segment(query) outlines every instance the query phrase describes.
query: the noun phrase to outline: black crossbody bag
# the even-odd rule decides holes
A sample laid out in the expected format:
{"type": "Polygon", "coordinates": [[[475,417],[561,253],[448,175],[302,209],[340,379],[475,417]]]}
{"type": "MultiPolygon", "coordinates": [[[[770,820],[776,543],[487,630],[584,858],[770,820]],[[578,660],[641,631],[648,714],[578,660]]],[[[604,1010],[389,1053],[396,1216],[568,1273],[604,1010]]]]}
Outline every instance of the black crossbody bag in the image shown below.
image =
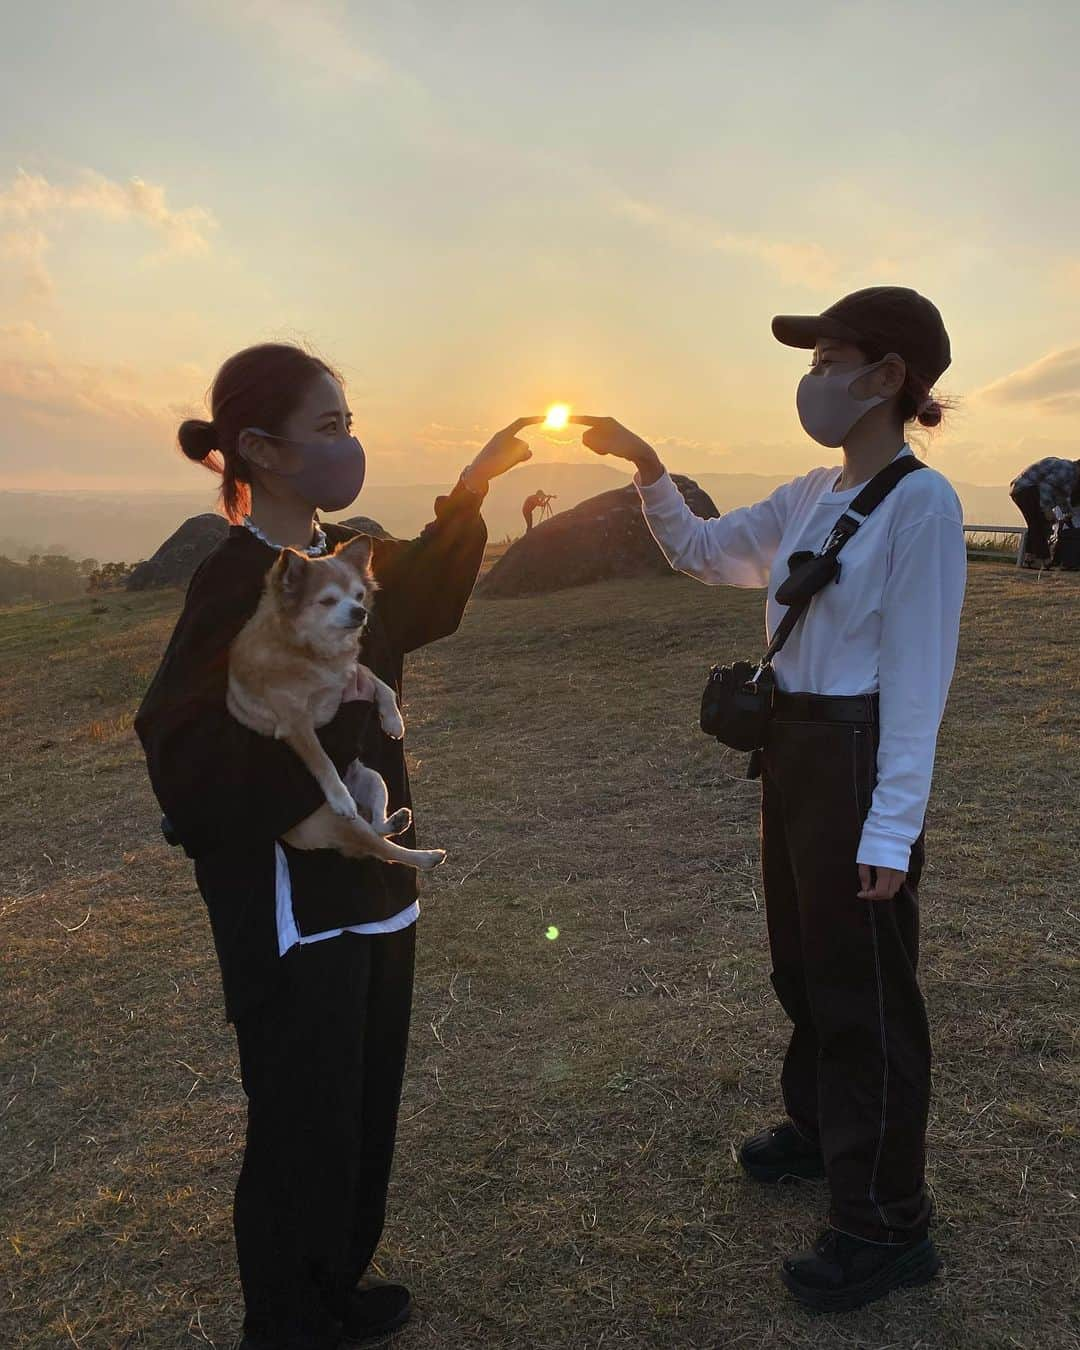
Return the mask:
{"type": "Polygon", "coordinates": [[[702,731],[735,750],[755,752],[748,776],[757,777],[757,753],[765,746],[776,681],[771,664],[810,605],[814,596],[831,582],[839,582],[841,570],[839,554],[867,518],[905,476],[926,466],[911,454],[895,460],[872,478],[841,515],[819,553],[799,551],[789,557],[789,575],[776,591],[776,601],[789,607],[759,663],[740,661],[728,666],[713,666],[702,697],[700,721],[702,731]]]}

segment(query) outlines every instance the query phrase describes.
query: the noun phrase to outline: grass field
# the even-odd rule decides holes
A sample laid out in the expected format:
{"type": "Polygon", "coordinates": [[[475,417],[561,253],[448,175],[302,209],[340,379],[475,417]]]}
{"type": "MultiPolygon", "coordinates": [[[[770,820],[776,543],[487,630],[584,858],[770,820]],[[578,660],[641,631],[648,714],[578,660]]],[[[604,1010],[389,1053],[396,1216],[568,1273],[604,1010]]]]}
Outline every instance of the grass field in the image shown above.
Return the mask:
{"type": "MultiPolygon", "coordinates": [[[[958,674],[942,737],[924,892],[924,977],[936,1048],[930,1167],[945,1274],[938,1282],[845,1317],[812,1317],[787,1300],[776,1277],[777,1260],[815,1235],[826,1203],[820,1187],[766,1191],[741,1178],[732,1146],[775,1115],[784,1023],[771,994],[756,849],[757,786],[696,730],[696,704],[707,664],[758,647],[762,598],[671,579],[609,584],[526,601],[474,602],[459,634],[411,659],[405,711],[422,839],[449,847],[452,859],[426,886],[411,1054],[381,1271],[413,1285],[419,1309],[400,1350],[794,1347],[953,1348],[1077,1346],[1077,1294],[1077,803],[1080,784],[1080,578],[973,567],[958,674]]],[[[130,717],[174,620],[180,596],[161,592],[0,615],[2,982],[0,986],[0,1348],[231,1346],[240,1326],[229,1208],[243,1140],[244,1102],[205,915],[184,855],[163,845],[130,717]]]]}

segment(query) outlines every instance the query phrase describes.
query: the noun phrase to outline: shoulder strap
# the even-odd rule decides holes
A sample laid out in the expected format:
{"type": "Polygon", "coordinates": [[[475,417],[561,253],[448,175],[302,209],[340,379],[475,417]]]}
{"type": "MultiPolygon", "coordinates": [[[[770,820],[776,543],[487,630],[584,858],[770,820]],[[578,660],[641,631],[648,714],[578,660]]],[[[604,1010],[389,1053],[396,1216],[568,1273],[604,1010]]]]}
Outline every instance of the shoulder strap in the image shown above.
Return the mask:
{"type": "Polygon", "coordinates": [[[867,483],[837,521],[828,539],[820,552],[821,556],[836,556],[872,512],[886,498],[902,479],[912,472],[927,466],[913,455],[906,455],[894,460],[871,479],[867,483]]]}
{"type": "MultiPolygon", "coordinates": [[[[837,521],[818,556],[835,558],[868,517],[892,491],[902,479],[912,472],[924,468],[925,464],[913,455],[906,455],[893,460],[867,483],[837,521]]],[[[759,668],[759,672],[764,671],[784,645],[814,597],[810,596],[805,600],[790,607],[779,625],[759,668]]]]}

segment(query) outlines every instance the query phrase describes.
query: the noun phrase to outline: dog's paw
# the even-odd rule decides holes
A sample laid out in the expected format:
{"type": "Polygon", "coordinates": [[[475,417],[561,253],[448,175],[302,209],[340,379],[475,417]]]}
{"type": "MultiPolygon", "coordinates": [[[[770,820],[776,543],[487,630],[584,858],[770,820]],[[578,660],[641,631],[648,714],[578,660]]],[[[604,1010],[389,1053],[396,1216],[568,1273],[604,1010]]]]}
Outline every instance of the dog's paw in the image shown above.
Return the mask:
{"type": "Polygon", "coordinates": [[[392,739],[399,740],[404,737],[405,729],[403,719],[399,711],[396,710],[392,713],[384,714],[380,720],[383,732],[392,739]]]}
{"type": "Polygon", "coordinates": [[[416,854],[416,865],[419,870],[430,871],[442,864],[445,860],[447,855],[444,849],[433,849],[431,850],[419,850],[416,854]]]}
{"type": "Polygon", "coordinates": [[[349,792],[342,786],[327,793],[327,801],[334,813],[347,819],[356,819],[358,814],[357,804],[349,792]]]}
{"type": "Polygon", "coordinates": [[[386,837],[391,837],[402,833],[407,830],[412,823],[412,811],[407,807],[403,807],[392,813],[379,829],[379,833],[386,837]]]}

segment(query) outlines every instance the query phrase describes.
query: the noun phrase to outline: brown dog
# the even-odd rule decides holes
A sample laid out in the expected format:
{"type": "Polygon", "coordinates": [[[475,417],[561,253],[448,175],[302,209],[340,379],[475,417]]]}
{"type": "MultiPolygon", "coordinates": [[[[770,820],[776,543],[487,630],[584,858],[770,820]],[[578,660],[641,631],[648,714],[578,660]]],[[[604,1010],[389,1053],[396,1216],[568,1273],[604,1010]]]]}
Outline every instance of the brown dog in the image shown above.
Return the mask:
{"type": "Polygon", "coordinates": [[[227,705],[234,718],[254,731],[286,741],[323,788],[327,803],[283,836],[286,843],[301,849],[333,848],[350,857],[372,856],[429,871],[446,858],[443,849],[409,850],[387,838],[408,828],[412,812],[403,807],[387,819],[388,792],[382,776],[355,760],[342,780],[315,733],[335,716],[346,689],[355,683],[361,696],[373,697],[384,733],[398,740],[404,735],[404,725],[393,690],[358,661],[359,642],[377,586],[370,567],[371,539],[361,535],[316,560],[284,548],[267,575],[258,608],[230,646],[227,705]]]}

